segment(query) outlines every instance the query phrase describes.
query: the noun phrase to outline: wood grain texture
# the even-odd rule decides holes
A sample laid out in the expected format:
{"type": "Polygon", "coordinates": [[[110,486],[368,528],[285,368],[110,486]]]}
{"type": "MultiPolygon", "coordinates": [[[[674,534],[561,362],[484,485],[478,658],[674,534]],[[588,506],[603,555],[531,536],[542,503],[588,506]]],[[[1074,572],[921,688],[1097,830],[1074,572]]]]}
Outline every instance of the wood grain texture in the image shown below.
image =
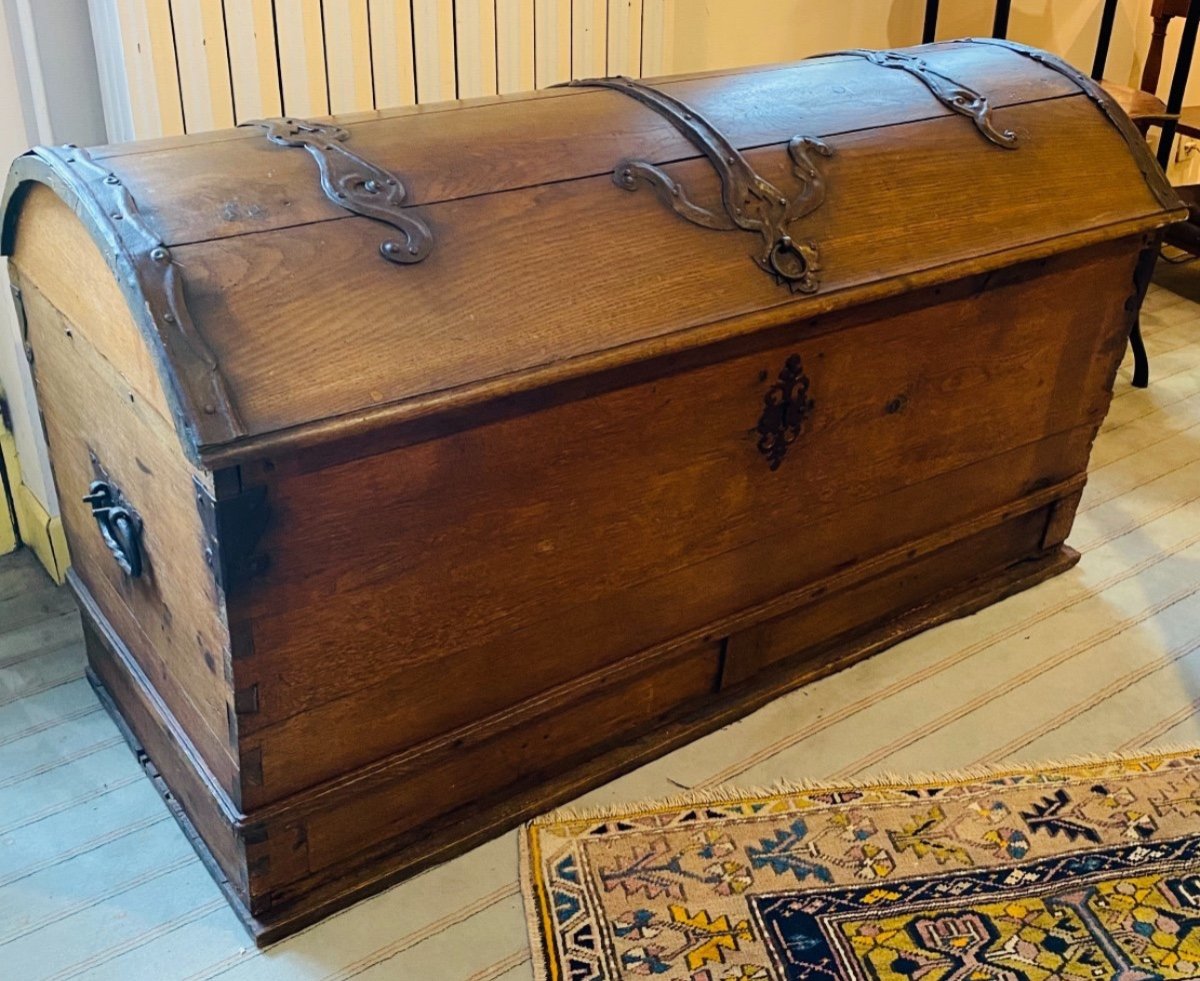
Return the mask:
{"type": "MultiPolygon", "coordinates": [[[[438,112],[436,107],[349,123],[349,148],[403,177],[412,204],[424,204],[610,173],[617,161],[630,156],[664,163],[698,156],[695,148],[659,116],[618,93],[581,89],[538,99],[520,98],[488,101],[465,111],[438,112]]],[[[169,244],[200,241],[342,217],[346,213],[328,202],[315,179],[315,165],[306,153],[270,145],[254,130],[233,138],[213,137],[141,153],[124,152],[111,163],[131,190],[154,229],[169,244]],[[225,206],[232,197],[257,207],[253,216],[229,218],[225,206]],[[181,197],[191,202],[186,210],[176,206],[181,197]]],[[[730,75],[711,75],[664,83],[666,90],[697,108],[742,149],[780,143],[797,134],[823,136],[952,115],[920,83],[901,72],[885,70],[860,59],[833,58],[730,75]]],[[[992,105],[1002,107],[1079,94],[1074,84],[1055,72],[1029,69],[1026,60],[1006,50],[948,45],[937,50],[937,67],[987,92],[992,105]]],[[[980,138],[969,122],[954,116],[955,146],[982,158],[999,152],[980,138]]],[[[1099,131],[1110,127],[1092,106],[1082,101],[1073,106],[1080,124],[1099,131]]],[[[454,96],[454,80],[429,81],[436,68],[427,65],[417,73],[420,91],[435,83],[454,96]]],[[[431,7],[421,16],[434,18],[429,29],[450,30],[447,8],[431,7]]],[[[289,115],[306,114],[286,100],[289,115]]],[[[319,105],[310,112],[319,116],[327,111],[319,105]]]]}
{"type": "MultiPolygon", "coordinates": [[[[637,351],[637,345],[703,325],[777,307],[794,320],[862,300],[862,291],[885,281],[904,289],[906,277],[936,270],[945,278],[1004,265],[1006,251],[1049,240],[1066,249],[1083,225],[1097,229],[1137,214],[1149,226],[1163,221],[1160,207],[1142,182],[1115,178],[1133,167],[1121,138],[1113,130],[1099,130],[1066,99],[1004,111],[1002,120],[1040,132],[1020,153],[998,151],[955,116],[833,139],[837,154],[826,166],[831,189],[823,207],[805,223],[805,232],[822,245],[824,290],[812,299],[793,295],[754,269],[745,251],[753,243],[684,223],[650,194],[618,192],[606,176],[427,207],[424,213],[442,240],[459,243],[408,269],[362,259],[382,238],[375,222],[357,218],[176,249],[176,257],[188,270],[189,304],[219,360],[249,432],[266,433],[444,391],[466,392],[480,383],[526,372],[536,377],[543,369],[604,351],[637,351]],[[903,185],[910,210],[903,236],[878,236],[895,215],[891,197],[857,188],[903,185]],[[603,260],[577,242],[582,228],[607,241],[628,243],[619,261],[603,260]],[[335,308],[352,332],[317,362],[309,352],[329,346],[338,329],[309,310],[335,308]],[[1072,207],[1046,211],[1045,197],[1070,200],[1072,207]],[[1087,158],[1071,160],[1070,149],[1089,139],[1087,158]],[[521,263],[496,265],[495,255],[522,255],[521,263]],[[520,304],[496,303],[499,293],[523,297],[520,304]],[[970,168],[956,164],[964,150],[973,153],[970,168]],[[1024,189],[1031,173],[1037,173],[1038,193],[1024,189]],[[900,158],[891,149],[899,138],[909,150],[900,158]]],[[[787,155],[775,147],[748,155],[767,178],[787,183],[787,155]]],[[[715,191],[708,163],[690,162],[670,169],[692,187],[715,191]]]]}
{"type": "Polygon", "coordinates": [[[205,563],[202,529],[194,501],[193,477],[200,476],[182,457],[169,424],[137,397],[95,347],[31,284],[23,290],[35,360],[35,375],[66,535],[76,573],[187,732],[216,780],[234,800],[238,795],[235,733],[231,733],[226,675],[229,647],[223,600],[205,563]],[[83,497],[96,475],[90,456],[94,455],[143,520],[142,543],[144,572],[134,580],[122,573],[104,543],[83,497]]]}
{"type": "Polygon", "coordinates": [[[255,654],[239,665],[239,683],[258,686],[258,712],[242,721],[243,751],[262,752],[266,786],[249,791],[255,802],[294,791],[318,773],[329,775],[534,694],[540,690],[770,598],[782,585],[818,578],[846,559],[846,540],[869,540],[872,550],[920,536],[957,515],[964,517],[1078,473],[1105,407],[1120,345],[1108,341],[1125,317],[1102,298],[1067,310],[1048,299],[1097,280],[1132,281],[1132,259],[1124,247],[1104,260],[1059,270],[893,317],[837,330],[397,451],[312,472],[250,471],[278,504],[278,524],[262,543],[273,568],[239,598],[237,617],[251,621],[255,654]],[[793,460],[773,474],[755,449],[753,430],[765,391],[790,352],[802,354],[819,404],[793,460]],[[1032,291],[1045,299],[1042,316],[1018,316],[1016,298],[1032,291]],[[486,665],[517,658],[526,665],[518,675],[495,679],[486,665]],[[421,690],[440,694],[418,710],[409,701],[421,690]],[[971,474],[970,466],[1006,455],[1005,463],[971,474]],[[974,338],[969,351],[944,339],[961,333],[974,338]],[[339,560],[340,541],[360,541],[352,556],[339,560]],[[327,680],[317,688],[304,682],[319,666],[327,680]],[[354,503],[364,495],[378,505],[368,513],[354,503]],[[322,738],[330,731],[352,733],[344,742],[322,738]],[[563,657],[560,637],[577,637],[563,657]],[[446,695],[436,678],[456,678],[446,695]],[[986,421],[968,407],[988,404],[986,421]],[[294,767],[296,745],[311,746],[294,767]],[[496,562],[513,571],[498,580],[496,562]]]}
{"type": "Polygon", "coordinates": [[[114,279],[106,260],[69,207],[50,188],[38,185],[30,190],[17,226],[15,266],[29,283],[39,288],[44,295],[54,297],[56,306],[79,334],[87,339],[110,362],[128,386],[168,424],[172,417],[158,371],[134,321],[120,286],[114,279]]]}

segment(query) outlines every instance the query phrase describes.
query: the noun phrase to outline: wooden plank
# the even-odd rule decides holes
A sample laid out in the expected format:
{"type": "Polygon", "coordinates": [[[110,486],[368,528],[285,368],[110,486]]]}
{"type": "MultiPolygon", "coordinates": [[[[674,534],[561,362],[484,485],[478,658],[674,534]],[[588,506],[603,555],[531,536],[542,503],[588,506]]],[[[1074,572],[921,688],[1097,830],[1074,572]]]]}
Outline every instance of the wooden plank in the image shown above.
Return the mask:
{"type": "Polygon", "coordinates": [[[369,22],[368,0],[339,0],[339,2],[322,4],[330,109],[335,114],[375,109],[375,99],[373,85],[372,44],[369,22]]]}
{"type": "MultiPolygon", "coordinates": [[[[909,189],[908,235],[880,238],[895,209],[887,195],[835,194],[805,222],[805,234],[821,244],[825,282],[817,299],[795,298],[753,267],[744,243],[682,221],[649,193],[619,194],[607,176],[430,206],[425,213],[451,248],[438,248],[398,286],[395,266],[361,259],[382,240],[377,222],[356,218],[176,248],[176,259],[188,269],[193,314],[215,352],[250,431],[264,432],[544,367],[774,307],[799,319],[851,301],[851,291],[886,282],[912,289],[904,278],[954,263],[983,262],[1027,245],[1079,233],[1079,213],[1102,227],[1139,213],[1149,222],[1162,212],[1138,178],[1117,181],[1114,175],[1135,169],[1118,134],[1094,127],[1095,109],[1079,116],[1068,99],[1046,106],[1025,106],[1005,118],[1040,133],[1017,157],[980,143],[971,166],[953,165],[976,134],[960,130],[958,116],[842,137],[826,172],[833,187],[870,187],[897,180],[909,189]],[[343,316],[355,322],[355,343],[314,364],[307,352],[328,342],[326,322],[306,315],[316,296],[336,296],[343,316]],[[578,248],[583,228],[598,241],[621,241],[628,262],[597,263],[595,251],[578,248]],[[279,282],[281,269],[306,277],[303,292],[264,290],[263,283],[279,282]],[[1004,215],[1001,221],[962,223],[963,213],[1004,215]],[[1070,209],[1045,210],[1046,195],[1073,202],[1070,209]],[[519,306],[494,302],[500,290],[525,298],[519,306]],[[406,317],[395,318],[396,288],[403,288],[406,317]],[[1073,160],[1069,148],[1089,140],[1089,154],[1073,160]],[[898,138],[910,149],[901,156],[889,150],[898,138]],[[497,253],[513,260],[496,266],[497,253]],[[1035,174],[1038,194],[1027,191],[1035,174]]],[[[747,155],[768,181],[787,182],[788,154],[773,146],[747,155]]],[[[706,160],[671,166],[686,186],[703,187],[713,174],[706,160]]]]}
{"type": "Polygon", "coordinates": [[[607,74],[621,74],[632,77],[641,76],[643,0],[609,0],[608,6],[607,59],[607,74]]]}
{"type": "MultiPolygon", "coordinates": [[[[631,156],[660,163],[695,156],[697,150],[666,121],[619,94],[595,89],[573,89],[477,105],[464,112],[419,112],[350,124],[352,147],[368,159],[403,176],[413,205],[608,173],[618,160],[631,156]]],[[[113,158],[111,163],[130,186],[143,213],[167,243],[190,242],[345,216],[345,210],[331,204],[312,177],[312,159],[266,145],[257,134],[197,143],[187,148],[188,165],[180,165],[174,148],[113,158]],[[232,199],[255,207],[231,216],[227,206],[232,199]]],[[[923,86],[899,72],[886,72],[860,58],[777,67],[735,76],[711,76],[665,83],[665,90],[692,105],[742,149],[780,142],[797,133],[830,136],[845,131],[883,127],[952,115],[923,86]],[[793,98],[798,85],[808,94],[804,101],[793,98]]],[[[1029,72],[1025,61],[1003,50],[962,47],[939,50],[936,66],[966,84],[987,92],[998,114],[1017,103],[1051,99],[1079,92],[1073,82],[1054,72],[1029,72]]],[[[957,115],[947,131],[947,145],[983,158],[997,154],[957,115]]],[[[1068,112],[1095,129],[1110,129],[1082,96],[1068,112]]],[[[939,164],[958,174],[964,168],[942,153],[939,164]]],[[[1026,157],[1010,153],[1007,165],[1016,168],[1026,157]]],[[[1111,130],[1099,138],[1120,147],[1111,130]]]]}
{"type": "MultiPolygon", "coordinates": [[[[272,942],[330,913],[432,865],[454,857],[531,818],[561,805],[593,788],[742,717],[784,693],[872,655],[934,625],[966,615],[1072,568],[1080,556],[1065,546],[1047,556],[962,585],[931,604],[846,643],[821,662],[790,665],[779,672],[708,701],[698,711],[657,725],[652,733],[612,749],[552,779],[542,779],[510,789],[502,799],[491,800],[444,815],[414,833],[367,846],[350,862],[273,893],[276,905],[251,924],[259,943],[272,942]]],[[[357,781],[349,780],[311,802],[324,813],[321,828],[333,827],[329,812],[341,810],[344,824],[353,828],[362,818],[347,801],[370,800],[369,806],[400,814],[405,804],[388,799],[388,774],[372,774],[361,782],[378,788],[375,799],[359,797],[357,781]]],[[[306,823],[282,811],[269,822],[291,836],[306,823]]]]}
{"type": "Polygon", "coordinates": [[[227,39],[236,121],[240,123],[250,120],[275,117],[282,114],[282,94],[280,86],[272,0],[245,0],[225,5],[227,39]]]}
{"type": "Polygon", "coordinates": [[[572,0],[534,0],[535,36],[535,87],[544,88],[569,80],[572,76],[572,32],[571,28],[572,0]]]}
{"type": "Polygon", "coordinates": [[[118,13],[126,72],[131,99],[133,137],[139,139],[184,134],[183,114],[169,0],[118,0],[118,13]]]}
{"type": "Polygon", "coordinates": [[[230,796],[238,795],[225,674],[229,644],[222,601],[204,557],[205,536],[195,501],[193,478],[199,475],[180,456],[176,436],[165,421],[130,392],[115,369],[27,279],[25,291],[31,341],[35,348],[36,379],[67,537],[79,576],[195,744],[216,779],[230,796]],[[82,496],[96,476],[90,456],[94,449],[103,467],[144,521],[141,538],[144,570],[135,580],[122,573],[103,541],[82,496]]]}
{"type": "Polygon", "coordinates": [[[535,0],[496,0],[497,67],[499,93],[524,92],[535,88],[534,25],[534,12],[535,0]]]}
{"type": "Polygon", "coordinates": [[[428,103],[457,99],[457,81],[454,46],[455,42],[454,0],[411,0],[415,43],[416,88],[418,103],[428,103]]]}
{"type": "Polygon", "coordinates": [[[457,98],[469,98],[495,94],[497,90],[497,33],[495,0],[456,0],[454,6],[456,43],[455,50],[458,83],[457,98]]]}
{"type": "MultiPolygon", "coordinates": [[[[280,519],[286,538],[268,531],[263,543],[273,570],[239,601],[253,621],[255,655],[236,664],[239,686],[258,684],[263,710],[238,727],[243,739],[263,749],[264,766],[290,746],[307,745],[306,761],[327,775],[377,756],[428,726],[461,724],[565,680],[776,596],[780,582],[811,583],[846,560],[847,542],[870,540],[870,552],[908,542],[1023,496],[1026,488],[1069,479],[1084,466],[1090,439],[1107,402],[1123,310],[1103,296],[1068,318],[1048,304],[1016,323],[1013,296],[1050,293],[1130,271],[1129,255],[978,293],[966,287],[949,302],[699,369],[311,474],[264,476],[271,501],[305,501],[280,519]],[[791,351],[801,351],[825,414],[800,438],[798,468],[769,472],[749,436],[762,400],[762,366],[781,364],[791,351]],[[943,331],[968,332],[976,342],[968,354],[933,339],[943,331]],[[367,518],[344,503],[363,496],[384,503],[367,518]],[[517,658],[521,673],[497,679],[485,667],[517,658]],[[319,708],[336,690],[357,686],[364,695],[319,708]],[[336,541],[360,541],[352,561],[336,559],[336,541]],[[1010,451],[1002,469],[965,470],[1010,451]],[[318,736],[328,731],[356,733],[334,746],[318,736]],[[293,713],[282,729],[257,731],[282,713],[293,713]],[[905,391],[913,400],[891,413],[888,400],[905,391]],[[453,461],[456,491],[438,481],[453,461]],[[320,691],[295,681],[322,672],[320,691]],[[563,635],[572,637],[569,660],[558,655],[563,635]],[[990,406],[987,421],[969,410],[976,403],[990,406]],[[547,508],[545,500],[570,500],[570,509],[547,508]],[[1076,429],[1066,443],[1045,437],[1076,429]],[[488,486],[486,503],[471,489],[488,486]]],[[[287,793],[268,778],[265,793],[287,793]]]]}
{"type": "Polygon", "coordinates": [[[640,75],[647,77],[652,77],[669,74],[674,70],[674,40],[676,0],[643,0],[643,25],[640,75]]]}
{"type": "Polygon", "coordinates": [[[370,0],[370,16],[376,105],[381,108],[416,104],[415,75],[411,0],[370,0]]]}
{"type": "Polygon", "coordinates": [[[324,30],[321,9],[321,0],[275,0],[275,15],[279,47],[280,71],[283,90],[283,112],[287,115],[304,117],[326,115],[330,110],[324,46],[324,30]]]}
{"type": "Polygon", "coordinates": [[[188,133],[227,128],[234,124],[233,99],[222,0],[171,0],[171,7],[185,127],[188,133]]]}
{"type": "Polygon", "coordinates": [[[779,661],[800,655],[815,658],[836,638],[861,631],[866,626],[883,625],[903,608],[918,608],[929,598],[952,590],[957,584],[984,576],[987,572],[1042,553],[1041,538],[1053,504],[954,543],[831,596],[824,596],[785,615],[731,635],[727,642],[722,688],[740,684],[779,661]]]}
{"type": "Polygon", "coordinates": [[[572,0],[571,19],[571,43],[572,47],[571,66],[571,78],[603,77],[609,74],[607,67],[608,0],[572,0]]]}

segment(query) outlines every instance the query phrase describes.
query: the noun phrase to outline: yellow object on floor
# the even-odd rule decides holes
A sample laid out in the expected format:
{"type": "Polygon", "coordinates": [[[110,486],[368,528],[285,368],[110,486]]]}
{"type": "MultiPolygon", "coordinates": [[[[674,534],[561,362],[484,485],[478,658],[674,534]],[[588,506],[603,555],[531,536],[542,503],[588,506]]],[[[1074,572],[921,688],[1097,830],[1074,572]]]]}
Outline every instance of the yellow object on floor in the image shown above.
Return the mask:
{"type": "Polygon", "coordinates": [[[5,504],[0,520],[0,555],[16,547],[18,532],[20,541],[29,547],[56,583],[63,584],[70,562],[67,545],[61,518],[57,515],[51,516],[42,504],[21,480],[21,472],[14,441],[11,432],[0,429],[0,455],[3,459],[8,485],[12,493],[12,513],[5,504]],[[12,544],[6,547],[4,524],[15,516],[16,524],[12,544]]]}

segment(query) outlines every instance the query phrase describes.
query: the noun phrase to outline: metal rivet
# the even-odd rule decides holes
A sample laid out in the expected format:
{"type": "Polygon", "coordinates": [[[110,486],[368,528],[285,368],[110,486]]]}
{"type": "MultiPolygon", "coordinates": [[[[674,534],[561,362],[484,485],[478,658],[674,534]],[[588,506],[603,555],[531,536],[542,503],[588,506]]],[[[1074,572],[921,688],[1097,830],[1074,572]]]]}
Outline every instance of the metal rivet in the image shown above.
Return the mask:
{"type": "Polygon", "coordinates": [[[161,246],[151,249],[150,258],[157,262],[165,261],[169,256],[167,249],[161,246]]]}
{"type": "Polygon", "coordinates": [[[380,187],[377,181],[372,178],[364,183],[364,188],[368,193],[375,194],[379,193],[380,187]]]}
{"type": "Polygon", "coordinates": [[[168,312],[163,315],[163,319],[166,323],[170,324],[174,324],[176,321],[176,316],[172,313],[168,312]]]}
{"type": "Polygon", "coordinates": [[[116,185],[120,184],[119,178],[112,174],[111,174],[104,178],[104,182],[109,185],[116,185]]]}
{"type": "Polygon", "coordinates": [[[212,415],[216,413],[216,409],[214,405],[210,404],[206,404],[202,407],[205,414],[212,415]]]}

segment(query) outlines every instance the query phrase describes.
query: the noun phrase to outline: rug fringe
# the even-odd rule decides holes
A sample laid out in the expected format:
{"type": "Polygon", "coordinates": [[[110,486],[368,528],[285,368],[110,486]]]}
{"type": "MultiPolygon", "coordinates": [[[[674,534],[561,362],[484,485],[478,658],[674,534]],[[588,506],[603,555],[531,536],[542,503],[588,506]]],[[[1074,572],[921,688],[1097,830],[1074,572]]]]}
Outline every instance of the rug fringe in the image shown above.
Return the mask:
{"type": "Polygon", "coordinates": [[[704,790],[688,791],[651,800],[632,803],[574,808],[566,806],[527,822],[525,828],[563,823],[600,821],[662,810],[739,802],[782,795],[853,790],[897,789],[987,780],[1030,773],[1050,775],[1073,769],[1156,759],[1170,759],[1200,755],[1200,746],[1184,744],[1165,744],[1154,748],[1117,753],[1075,755],[1051,761],[978,765],[944,772],[920,772],[905,775],[887,772],[859,780],[779,780],[770,786],[743,786],[723,784],[704,790]]]}

